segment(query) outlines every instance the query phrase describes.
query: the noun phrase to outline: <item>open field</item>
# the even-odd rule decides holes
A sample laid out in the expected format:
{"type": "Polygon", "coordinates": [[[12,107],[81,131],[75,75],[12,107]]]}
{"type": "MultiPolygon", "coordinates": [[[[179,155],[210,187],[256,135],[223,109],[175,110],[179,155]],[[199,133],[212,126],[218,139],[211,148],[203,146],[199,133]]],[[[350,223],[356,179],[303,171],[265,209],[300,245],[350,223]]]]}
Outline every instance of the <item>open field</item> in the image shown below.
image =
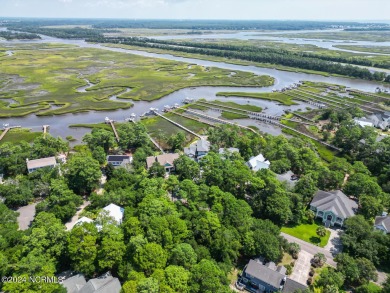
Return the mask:
{"type": "Polygon", "coordinates": [[[218,95],[216,96],[230,97],[244,97],[249,98],[262,99],[274,101],[278,102],[284,105],[294,105],[298,104],[294,102],[291,97],[287,96],[282,93],[252,93],[232,92],[220,92],[216,94],[218,95]]]}
{"type": "MultiPolygon", "coordinates": [[[[24,129],[16,128],[8,131],[8,132],[0,142],[0,145],[7,142],[18,143],[22,141],[31,142],[36,138],[42,135],[42,132],[32,132],[28,129],[24,129]]],[[[0,136],[2,132],[0,129],[0,136]]]]}
{"type": "Polygon", "coordinates": [[[155,100],[182,88],[197,86],[264,86],[273,84],[273,79],[267,76],[257,76],[251,73],[238,72],[232,77],[230,71],[216,68],[207,68],[174,61],[150,58],[95,49],[66,47],[56,48],[49,47],[45,50],[36,50],[32,43],[26,47],[19,45],[12,47],[0,46],[0,52],[13,51],[13,55],[0,57],[1,62],[0,75],[0,101],[0,117],[22,116],[32,113],[39,115],[50,115],[98,110],[112,110],[129,108],[132,104],[124,99],[143,100],[155,100]],[[112,101],[108,98],[121,92],[127,88],[132,89],[120,95],[124,102],[112,101]],[[94,84],[83,92],[77,88],[88,85],[85,78],[94,84]]]}

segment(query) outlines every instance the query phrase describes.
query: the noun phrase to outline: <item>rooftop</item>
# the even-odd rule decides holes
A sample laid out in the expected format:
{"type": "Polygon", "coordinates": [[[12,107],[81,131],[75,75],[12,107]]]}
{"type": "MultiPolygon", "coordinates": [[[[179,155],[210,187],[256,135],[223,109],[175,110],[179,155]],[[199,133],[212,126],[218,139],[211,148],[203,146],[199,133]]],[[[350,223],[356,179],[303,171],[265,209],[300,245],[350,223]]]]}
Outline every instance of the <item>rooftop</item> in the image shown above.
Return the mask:
{"type": "Polygon", "coordinates": [[[322,211],[331,211],[335,214],[344,218],[355,216],[355,212],[358,207],[357,203],[346,196],[343,192],[339,190],[328,192],[319,190],[316,193],[311,203],[311,205],[322,211]]]}
{"type": "Polygon", "coordinates": [[[85,278],[82,274],[78,274],[70,277],[63,281],[62,284],[67,290],[68,293],[119,293],[121,290],[121,284],[117,278],[112,277],[110,273],[107,273],[97,278],[91,279],[87,282],[86,282],[85,278]]]}
{"type": "Polygon", "coordinates": [[[32,160],[27,160],[27,169],[33,169],[56,165],[56,158],[54,157],[46,157],[48,158],[44,158],[32,160]]]}
{"type": "Polygon", "coordinates": [[[300,283],[296,282],[296,281],[289,278],[287,278],[284,286],[282,292],[285,293],[292,293],[297,291],[298,290],[304,290],[308,287],[300,283]]]}
{"type": "Polygon", "coordinates": [[[375,219],[375,226],[377,226],[382,225],[389,233],[390,231],[390,216],[377,216],[375,219]]]}
{"type": "Polygon", "coordinates": [[[275,267],[276,268],[275,264],[267,266],[260,263],[253,260],[250,260],[245,270],[245,273],[274,287],[275,288],[280,288],[282,281],[285,277],[286,276],[271,268],[275,267]]]}
{"type": "Polygon", "coordinates": [[[251,157],[249,161],[247,162],[247,166],[251,168],[253,171],[257,171],[261,169],[268,169],[270,165],[270,162],[264,158],[265,157],[261,154],[259,154],[259,155],[255,157],[251,157]]]}
{"type": "Polygon", "coordinates": [[[148,169],[152,166],[154,162],[157,162],[161,164],[159,165],[166,166],[167,164],[173,166],[173,162],[174,160],[179,158],[179,154],[175,153],[171,153],[173,154],[165,154],[157,156],[153,156],[147,157],[146,161],[147,163],[147,167],[148,169]]]}
{"type": "Polygon", "coordinates": [[[122,162],[126,160],[130,161],[131,160],[131,156],[125,155],[111,155],[107,156],[107,161],[110,162],[122,162]]]}
{"type": "Polygon", "coordinates": [[[114,220],[120,224],[121,223],[123,218],[124,210],[123,208],[111,203],[111,204],[103,208],[104,211],[107,211],[109,216],[113,218],[114,218],[114,220]]]}

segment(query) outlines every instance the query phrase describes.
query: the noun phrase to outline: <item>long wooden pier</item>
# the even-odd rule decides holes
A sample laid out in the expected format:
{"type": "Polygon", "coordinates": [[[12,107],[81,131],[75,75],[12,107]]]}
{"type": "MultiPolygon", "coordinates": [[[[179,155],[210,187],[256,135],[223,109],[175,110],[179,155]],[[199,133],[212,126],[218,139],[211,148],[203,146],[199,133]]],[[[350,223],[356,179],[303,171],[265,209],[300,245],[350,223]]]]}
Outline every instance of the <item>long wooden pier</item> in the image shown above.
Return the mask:
{"type": "Polygon", "coordinates": [[[114,122],[115,121],[111,120],[109,122],[112,128],[117,141],[119,142],[120,139],[114,124],[114,122]]]}
{"type": "Polygon", "coordinates": [[[220,124],[225,124],[234,125],[244,129],[248,130],[257,134],[260,134],[253,129],[236,123],[235,123],[224,120],[214,117],[206,115],[206,114],[191,110],[187,109],[185,109],[185,111],[193,115],[197,116],[202,117],[220,124]]]}
{"type": "MultiPolygon", "coordinates": [[[[149,139],[157,149],[159,149],[163,154],[165,153],[163,148],[147,133],[146,133],[149,139]]],[[[129,120],[130,122],[135,123],[137,123],[133,120],[129,120]]]]}
{"type": "Polygon", "coordinates": [[[202,138],[200,135],[192,131],[180,124],[160,114],[156,111],[153,111],[155,115],[156,115],[166,120],[180,128],[197,137],[202,138]]]}
{"type": "Polygon", "coordinates": [[[4,130],[0,136],[0,141],[2,140],[9,130],[13,129],[14,128],[21,128],[21,126],[11,126],[13,127],[8,127],[4,128],[4,130]]]}

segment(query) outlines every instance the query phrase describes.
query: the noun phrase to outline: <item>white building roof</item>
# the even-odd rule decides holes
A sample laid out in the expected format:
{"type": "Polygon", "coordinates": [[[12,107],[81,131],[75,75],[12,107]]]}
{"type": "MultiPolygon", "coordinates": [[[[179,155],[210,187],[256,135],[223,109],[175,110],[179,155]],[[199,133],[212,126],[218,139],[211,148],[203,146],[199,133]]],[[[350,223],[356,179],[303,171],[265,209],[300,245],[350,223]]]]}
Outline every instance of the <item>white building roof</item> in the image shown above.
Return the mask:
{"type": "Polygon", "coordinates": [[[121,224],[122,222],[124,211],[124,209],[123,208],[111,203],[110,205],[106,206],[103,210],[108,212],[108,215],[114,219],[117,223],[121,224]]]}
{"type": "Polygon", "coordinates": [[[366,127],[366,126],[370,127],[374,127],[374,122],[370,120],[363,117],[364,118],[356,118],[354,119],[355,123],[361,126],[362,127],[366,127]]]}
{"type": "Polygon", "coordinates": [[[84,217],[81,218],[76,221],[74,225],[75,226],[79,224],[86,223],[92,223],[93,221],[93,220],[89,218],[84,216],[84,217]]]}
{"type": "Polygon", "coordinates": [[[257,171],[261,169],[268,169],[270,165],[270,162],[264,158],[265,157],[261,154],[259,154],[259,155],[255,157],[251,157],[249,161],[247,163],[248,167],[250,167],[253,171],[257,171]]]}
{"type": "Polygon", "coordinates": [[[33,160],[27,160],[27,169],[33,169],[56,165],[56,158],[54,157],[46,157],[48,158],[44,158],[33,160]]]}

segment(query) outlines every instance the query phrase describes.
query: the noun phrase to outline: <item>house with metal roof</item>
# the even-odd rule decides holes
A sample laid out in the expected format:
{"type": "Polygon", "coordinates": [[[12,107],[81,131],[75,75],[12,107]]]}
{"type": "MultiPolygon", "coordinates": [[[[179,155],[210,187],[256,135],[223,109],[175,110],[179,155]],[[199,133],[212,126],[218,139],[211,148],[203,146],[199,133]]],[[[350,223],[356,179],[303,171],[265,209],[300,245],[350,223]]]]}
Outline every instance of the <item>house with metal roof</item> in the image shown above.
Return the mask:
{"type": "Polygon", "coordinates": [[[109,272],[97,278],[91,279],[87,282],[85,278],[82,274],[78,274],[73,276],[71,276],[66,279],[61,283],[66,289],[68,293],[119,293],[121,290],[121,285],[118,278],[113,278],[109,272]]]}
{"type": "Polygon", "coordinates": [[[107,158],[107,163],[111,164],[114,166],[123,166],[132,162],[132,156],[126,155],[108,155],[107,158]]]}
{"type": "Polygon", "coordinates": [[[31,173],[39,169],[47,167],[54,168],[57,164],[56,158],[54,157],[46,157],[48,158],[43,158],[32,160],[26,159],[27,167],[28,172],[31,173]]]}
{"type": "Polygon", "coordinates": [[[310,209],[314,211],[317,218],[321,218],[326,227],[337,225],[341,227],[343,226],[345,219],[354,216],[357,210],[358,204],[347,196],[340,190],[332,191],[328,192],[319,190],[315,195],[310,205],[310,209]]]}
{"type": "Polygon", "coordinates": [[[179,154],[175,153],[172,154],[164,154],[157,156],[151,156],[146,158],[147,168],[148,169],[150,169],[155,162],[157,162],[162,166],[164,167],[167,173],[169,173],[175,170],[174,164],[173,161],[179,158],[179,154]]]}
{"type": "Polygon", "coordinates": [[[377,216],[375,219],[374,228],[377,230],[383,231],[385,234],[389,234],[390,232],[390,216],[384,213],[382,216],[377,216]]]}
{"type": "Polygon", "coordinates": [[[247,163],[246,164],[250,169],[256,172],[257,171],[263,169],[269,169],[270,165],[270,162],[264,158],[265,157],[261,154],[259,154],[259,155],[255,157],[251,157],[247,163]]]}
{"type": "Polygon", "coordinates": [[[200,139],[196,141],[189,146],[184,148],[184,152],[187,156],[196,160],[196,161],[207,155],[210,150],[210,142],[204,139],[200,139]]]}

